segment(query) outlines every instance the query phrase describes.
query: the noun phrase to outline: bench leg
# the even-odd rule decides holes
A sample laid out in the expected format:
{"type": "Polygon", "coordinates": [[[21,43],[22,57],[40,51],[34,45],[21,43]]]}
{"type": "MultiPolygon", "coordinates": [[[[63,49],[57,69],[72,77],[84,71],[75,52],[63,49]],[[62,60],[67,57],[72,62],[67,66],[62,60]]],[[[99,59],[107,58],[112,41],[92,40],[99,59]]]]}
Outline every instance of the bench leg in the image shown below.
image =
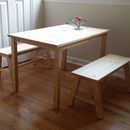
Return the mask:
{"type": "Polygon", "coordinates": [[[74,81],[73,79],[73,84],[72,93],[71,93],[69,106],[73,107],[72,106],[74,105],[75,99],[75,95],[77,94],[80,83],[80,77],[79,76],[75,76],[74,81]]]}
{"type": "Polygon", "coordinates": [[[96,81],[92,81],[92,85],[94,97],[96,109],[96,115],[98,119],[102,119],[103,117],[103,112],[102,101],[101,92],[101,88],[99,84],[100,83],[96,81]]]}
{"type": "Polygon", "coordinates": [[[130,93],[130,76],[129,65],[128,62],[125,66],[124,64],[124,69],[125,77],[125,81],[128,93],[129,91],[130,93]]]}
{"type": "Polygon", "coordinates": [[[7,59],[8,65],[10,76],[10,77],[13,83],[13,74],[12,70],[13,72],[12,67],[12,61],[11,56],[8,56],[7,59]]]}

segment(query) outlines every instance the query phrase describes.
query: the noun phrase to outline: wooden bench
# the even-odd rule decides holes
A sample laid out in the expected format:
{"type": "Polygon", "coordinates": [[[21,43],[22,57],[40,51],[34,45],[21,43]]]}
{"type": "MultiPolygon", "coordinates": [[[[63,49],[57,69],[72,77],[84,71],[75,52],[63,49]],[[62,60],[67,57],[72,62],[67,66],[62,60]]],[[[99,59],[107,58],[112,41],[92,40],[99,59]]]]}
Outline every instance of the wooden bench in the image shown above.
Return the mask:
{"type": "MultiPolygon", "coordinates": [[[[35,51],[35,54],[32,60],[33,61],[27,62],[23,65],[37,61],[36,58],[37,55],[40,48],[41,47],[33,46],[35,45],[31,45],[24,43],[20,43],[19,45],[18,43],[17,50],[18,55],[24,54],[30,52],[35,51]]],[[[13,80],[12,73],[13,69],[12,71],[12,64],[11,51],[11,47],[6,47],[4,48],[0,48],[0,69],[2,69],[2,57],[6,57],[7,59],[7,61],[9,69],[11,79],[13,80]]],[[[46,53],[47,55],[48,60],[50,58],[49,51],[47,51],[46,53]]],[[[0,72],[0,77],[1,75],[1,70],[0,72]]]]}
{"type": "Polygon", "coordinates": [[[73,106],[74,102],[76,98],[91,104],[96,106],[96,114],[97,118],[102,119],[103,117],[102,97],[101,94],[101,86],[99,82],[102,79],[120,68],[123,67],[125,74],[125,80],[127,88],[130,87],[130,80],[129,67],[128,63],[130,60],[130,58],[125,57],[112,54],[109,54],[99,59],[76,70],[75,70],[72,72],[75,76],[74,84],[70,100],[70,106],[73,106]],[[84,98],[84,97],[80,95],[79,97],[78,92],[78,90],[80,82],[80,80],[82,77],[91,80],[93,93],[94,99],[84,98]]]}

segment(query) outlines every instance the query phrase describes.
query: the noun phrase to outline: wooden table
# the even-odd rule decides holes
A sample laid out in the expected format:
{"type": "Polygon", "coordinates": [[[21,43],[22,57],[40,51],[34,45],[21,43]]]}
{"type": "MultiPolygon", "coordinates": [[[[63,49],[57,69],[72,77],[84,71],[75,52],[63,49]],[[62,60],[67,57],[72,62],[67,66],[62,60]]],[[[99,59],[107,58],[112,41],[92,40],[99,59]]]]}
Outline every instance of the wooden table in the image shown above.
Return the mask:
{"type": "MultiPolygon", "coordinates": [[[[44,49],[54,50],[55,52],[55,68],[54,66],[56,77],[55,75],[55,80],[54,101],[54,109],[59,109],[60,105],[60,75],[62,67],[62,62],[65,63],[67,53],[67,49],[72,47],[84,44],[87,44],[87,41],[94,38],[99,37],[101,37],[101,47],[100,56],[104,56],[106,47],[107,33],[110,31],[106,29],[93,28],[91,27],[81,27],[81,30],[76,30],[74,26],[66,24],[62,25],[55,26],[39,29],[22,32],[11,34],[7,35],[11,38],[12,58],[13,76],[13,83],[14,91],[17,92],[18,92],[19,85],[18,78],[18,68],[17,64],[18,60],[17,55],[17,42],[23,42],[41,47],[46,48],[44,49]]],[[[64,64],[64,68],[66,65],[67,64],[64,64]]]]}

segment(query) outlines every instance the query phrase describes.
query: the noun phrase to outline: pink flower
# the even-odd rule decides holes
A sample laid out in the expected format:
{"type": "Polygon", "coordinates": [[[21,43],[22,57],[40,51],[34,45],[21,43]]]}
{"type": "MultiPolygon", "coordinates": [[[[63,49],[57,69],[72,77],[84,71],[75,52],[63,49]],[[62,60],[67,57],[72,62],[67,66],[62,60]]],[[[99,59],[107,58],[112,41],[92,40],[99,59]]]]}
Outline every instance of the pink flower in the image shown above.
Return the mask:
{"type": "Polygon", "coordinates": [[[82,19],[82,17],[78,16],[76,16],[76,20],[79,21],[83,20],[82,19]]]}

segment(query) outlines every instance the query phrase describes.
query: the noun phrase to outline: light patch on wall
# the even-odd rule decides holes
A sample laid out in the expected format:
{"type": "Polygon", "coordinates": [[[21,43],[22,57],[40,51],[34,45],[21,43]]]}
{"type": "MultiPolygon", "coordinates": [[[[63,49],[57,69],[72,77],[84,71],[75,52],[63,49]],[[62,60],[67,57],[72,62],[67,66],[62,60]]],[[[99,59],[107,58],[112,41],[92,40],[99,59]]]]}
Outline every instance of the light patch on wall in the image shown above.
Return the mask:
{"type": "Polygon", "coordinates": [[[67,3],[80,3],[93,4],[104,4],[117,5],[130,5],[130,0],[43,0],[46,2],[54,2],[67,3]]]}

